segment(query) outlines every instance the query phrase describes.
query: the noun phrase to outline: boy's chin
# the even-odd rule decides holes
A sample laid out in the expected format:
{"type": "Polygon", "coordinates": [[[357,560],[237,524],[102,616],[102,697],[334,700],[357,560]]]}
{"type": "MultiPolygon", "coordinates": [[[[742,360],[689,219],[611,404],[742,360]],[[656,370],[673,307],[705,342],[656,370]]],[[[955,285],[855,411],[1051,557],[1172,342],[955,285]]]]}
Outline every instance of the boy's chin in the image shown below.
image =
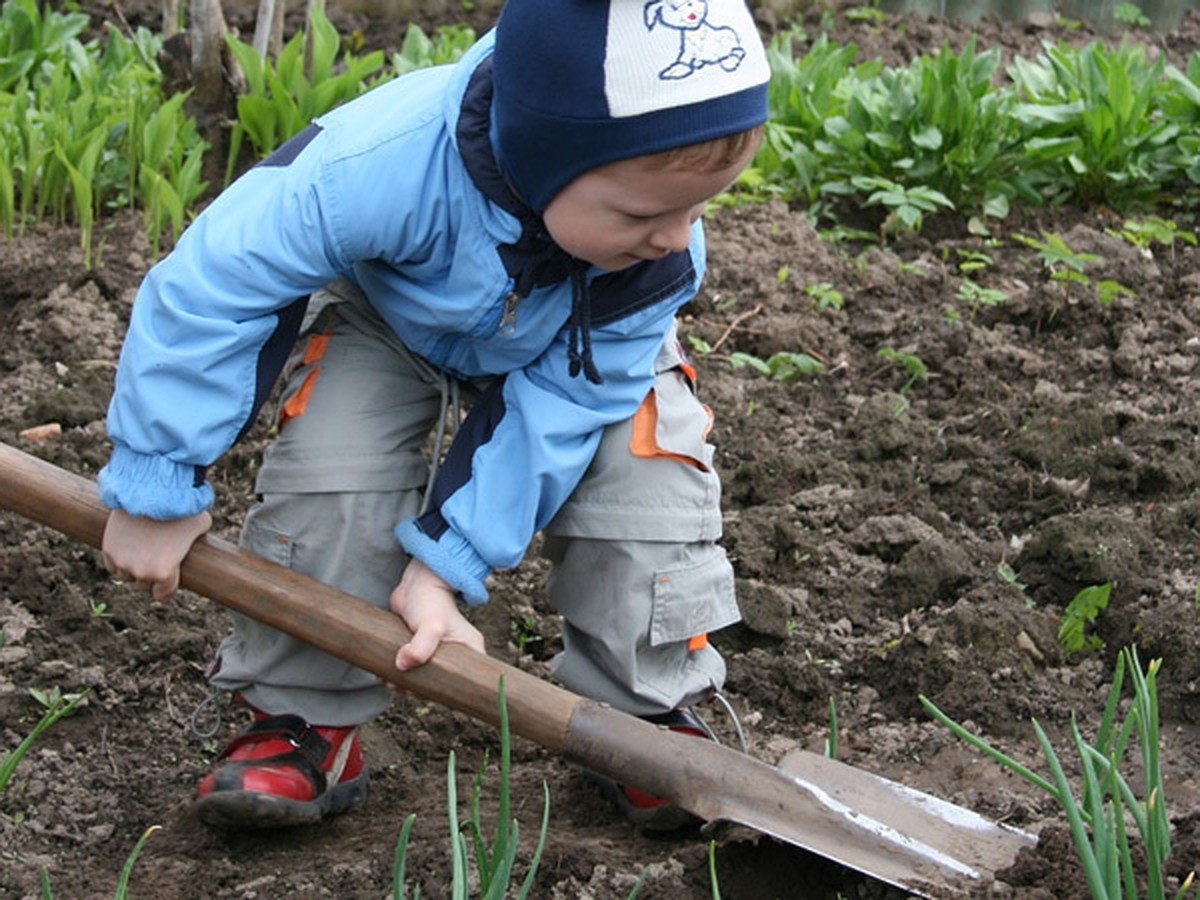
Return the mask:
{"type": "Polygon", "coordinates": [[[622,254],[598,260],[592,261],[597,267],[608,271],[620,271],[628,268],[645,261],[640,257],[635,256],[631,254],[622,254]]]}

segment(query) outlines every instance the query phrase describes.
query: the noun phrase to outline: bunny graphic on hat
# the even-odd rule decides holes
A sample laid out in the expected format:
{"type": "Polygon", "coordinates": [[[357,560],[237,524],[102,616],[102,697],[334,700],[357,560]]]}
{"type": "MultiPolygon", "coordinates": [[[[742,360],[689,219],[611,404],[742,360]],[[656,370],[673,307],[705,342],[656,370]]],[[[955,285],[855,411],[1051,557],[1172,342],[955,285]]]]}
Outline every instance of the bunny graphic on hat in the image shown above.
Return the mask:
{"type": "Polygon", "coordinates": [[[648,0],[643,9],[646,28],[652,31],[657,24],[678,30],[680,34],[679,52],[674,62],[659,72],[659,77],[672,80],[686,78],[698,69],[711,64],[719,65],[726,71],[734,71],[746,56],[737,32],[731,27],[711,24],[708,20],[709,5],[707,0],[648,0]]]}

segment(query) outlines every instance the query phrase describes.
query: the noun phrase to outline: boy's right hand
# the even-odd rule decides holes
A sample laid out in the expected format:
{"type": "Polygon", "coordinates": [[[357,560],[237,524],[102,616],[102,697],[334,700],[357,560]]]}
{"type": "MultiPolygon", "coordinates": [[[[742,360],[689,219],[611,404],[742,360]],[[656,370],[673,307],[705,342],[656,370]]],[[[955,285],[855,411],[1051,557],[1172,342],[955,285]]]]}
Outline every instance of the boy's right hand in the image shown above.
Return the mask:
{"type": "Polygon", "coordinates": [[[418,559],[412,558],[406,567],[400,583],[390,596],[390,609],[403,619],[412,634],[412,638],[398,649],[395,665],[398,670],[405,671],[427,662],[442,642],[461,643],[480,653],[487,653],[483,636],[461,613],[455,591],[441,578],[418,559]]]}
{"type": "Polygon", "coordinates": [[[149,592],[155,602],[166,602],[179,587],[181,563],[195,541],[210,529],[213,520],[207,510],[186,518],[171,520],[158,520],[131,515],[117,508],[108,517],[102,543],[103,564],[113,575],[149,592]]]}

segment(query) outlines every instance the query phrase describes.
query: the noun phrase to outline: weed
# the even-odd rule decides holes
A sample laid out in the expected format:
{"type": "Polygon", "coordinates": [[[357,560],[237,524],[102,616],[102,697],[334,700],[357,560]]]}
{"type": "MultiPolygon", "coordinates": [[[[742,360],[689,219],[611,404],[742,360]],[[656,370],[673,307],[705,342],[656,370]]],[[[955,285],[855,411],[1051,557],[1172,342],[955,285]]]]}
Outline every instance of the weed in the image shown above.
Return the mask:
{"type": "Polygon", "coordinates": [[[928,380],[928,371],[923,361],[916,355],[906,351],[902,351],[889,347],[884,347],[877,350],[877,355],[895,366],[902,368],[909,377],[899,391],[902,398],[915,382],[928,380]]]}
{"type": "Polygon", "coordinates": [[[1002,562],[997,565],[997,573],[1001,580],[1023,592],[1027,589],[1027,584],[1020,581],[1017,573],[1008,563],[1002,562]]]}
{"type": "Polygon", "coordinates": [[[830,282],[820,282],[814,284],[810,284],[805,287],[805,293],[815,301],[817,309],[822,310],[831,308],[837,310],[841,310],[844,304],[844,297],[840,291],[836,290],[830,282]]]}
{"type": "Polygon", "coordinates": [[[1111,582],[1082,588],[1069,602],[1060,619],[1058,633],[1058,641],[1068,653],[1101,649],[1104,645],[1102,640],[1095,634],[1086,634],[1086,626],[1095,621],[1101,611],[1107,607],[1111,592],[1111,582]]]}
{"type": "Polygon", "coordinates": [[[509,625],[510,634],[516,644],[519,653],[525,653],[527,648],[543,642],[543,638],[538,629],[539,621],[536,615],[531,614],[511,618],[509,625]]]}
{"type": "Polygon", "coordinates": [[[1000,289],[983,287],[965,277],[960,283],[957,294],[958,298],[974,308],[999,306],[1008,300],[1008,293],[1000,289]]]}
{"type": "Polygon", "coordinates": [[[1137,4],[1130,2],[1120,2],[1113,8],[1112,15],[1116,21],[1140,28],[1147,28],[1151,25],[1151,21],[1143,12],[1137,4]]]}
{"type": "Polygon", "coordinates": [[[849,180],[855,188],[865,192],[870,192],[865,201],[868,206],[883,205],[890,211],[883,227],[884,233],[896,236],[911,233],[919,233],[922,227],[924,214],[940,208],[954,210],[954,205],[951,200],[939,191],[924,185],[907,187],[883,177],[873,176],[854,176],[849,180]]]}
{"type": "Polygon", "coordinates": [[[793,381],[803,377],[818,375],[825,370],[825,366],[813,357],[801,352],[780,351],[765,360],[741,351],[730,354],[729,361],[733,369],[748,368],[765,378],[778,381],[793,381]]]}
{"type": "Polygon", "coordinates": [[[1126,220],[1120,229],[1106,229],[1107,234],[1124,240],[1143,250],[1149,250],[1153,244],[1158,243],[1169,248],[1173,257],[1176,241],[1181,240],[1193,246],[1197,245],[1196,235],[1190,230],[1180,228],[1175,221],[1152,215],[1126,220]]]}

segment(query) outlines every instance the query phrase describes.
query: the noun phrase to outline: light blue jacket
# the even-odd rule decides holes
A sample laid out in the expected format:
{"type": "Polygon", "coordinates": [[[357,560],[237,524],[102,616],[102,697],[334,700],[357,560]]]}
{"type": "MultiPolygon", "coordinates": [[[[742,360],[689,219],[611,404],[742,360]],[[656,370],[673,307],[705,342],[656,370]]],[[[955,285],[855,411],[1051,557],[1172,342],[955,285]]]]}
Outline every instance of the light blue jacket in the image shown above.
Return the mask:
{"type": "Polygon", "coordinates": [[[487,599],[483,581],[493,569],[518,564],[534,532],[546,524],[582,478],[605,426],[631,416],[652,386],[654,360],[677,309],[696,293],[704,270],[703,234],[697,222],[689,250],[611,274],[570,259],[547,238],[538,218],[510,193],[496,165],[490,134],[490,33],[456,65],[422,70],[385,84],[321,118],[231,185],[194,220],[171,253],[151,269],[137,294],[106,423],[115,449],[99,477],[102,502],[135,515],[171,520],[209,508],[214,498],[204,473],[251,425],[294,341],[307,296],[340,275],[354,281],[410,349],[456,377],[504,376],[470,413],[441,470],[429,513],[398,523],[396,538],[474,604],[487,599]],[[587,338],[599,382],[568,374],[570,351],[587,338]],[[572,311],[583,315],[571,329],[572,311]]]}

